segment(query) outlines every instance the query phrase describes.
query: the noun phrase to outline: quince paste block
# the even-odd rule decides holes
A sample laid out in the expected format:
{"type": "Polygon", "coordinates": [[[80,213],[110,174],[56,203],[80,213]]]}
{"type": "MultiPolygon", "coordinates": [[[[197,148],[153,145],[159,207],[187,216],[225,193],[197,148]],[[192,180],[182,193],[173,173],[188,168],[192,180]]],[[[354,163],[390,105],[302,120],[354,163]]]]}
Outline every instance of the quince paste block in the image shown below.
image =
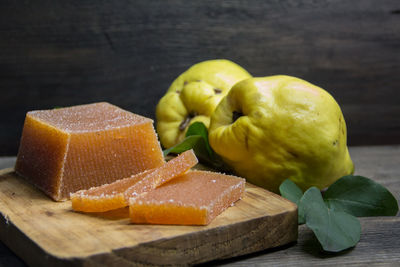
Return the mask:
{"type": "Polygon", "coordinates": [[[212,220],[226,209],[231,206],[244,195],[245,189],[245,179],[237,177],[213,172],[203,171],[190,171],[160,186],[140,197],[129,199],[129,206],[131,222],[136,223],[161,224],[190,225],[208,225],[212,220]]]}
{"type": "Polygon", "coordinates": [[[57,109],[33,111],[27,113],[24,125],[15,169],[18,174],[24,177],[55,200],[59,201],[68,199],[71,192],[113,182],[119,179],[163,165],[164,161],[161,148],[154,129],[152,120],[129,112],[108,103],[103,102],[57,109]]]}

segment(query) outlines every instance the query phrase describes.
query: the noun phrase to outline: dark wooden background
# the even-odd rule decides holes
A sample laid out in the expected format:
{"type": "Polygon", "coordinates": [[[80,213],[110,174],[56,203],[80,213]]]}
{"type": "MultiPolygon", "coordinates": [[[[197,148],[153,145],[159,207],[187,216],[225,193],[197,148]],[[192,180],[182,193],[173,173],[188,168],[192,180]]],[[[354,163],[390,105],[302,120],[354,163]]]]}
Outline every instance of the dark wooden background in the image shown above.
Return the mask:
{"type": "Polygon", "coordinates": [[[255,76],[286,74],[300,77],[324,88],[334,96],[341,106],[348,125],[349,145],[380,144],[391,144],[400,143],[400,8],[400,0],[336,0],[276,0],[194,1],[176,0],[120,1],[82,0],[70,1],[48,0],[25,1],[15,0],[1,0],[0,8],[0,155],[16,155],[25,113],[30,110],[41,109],[101,101],[108,101],[137,113],[153,117],[156,104],[174,78],[194,63],[208,59],[219,58],[231,59],[244,67],[255,76]]]}

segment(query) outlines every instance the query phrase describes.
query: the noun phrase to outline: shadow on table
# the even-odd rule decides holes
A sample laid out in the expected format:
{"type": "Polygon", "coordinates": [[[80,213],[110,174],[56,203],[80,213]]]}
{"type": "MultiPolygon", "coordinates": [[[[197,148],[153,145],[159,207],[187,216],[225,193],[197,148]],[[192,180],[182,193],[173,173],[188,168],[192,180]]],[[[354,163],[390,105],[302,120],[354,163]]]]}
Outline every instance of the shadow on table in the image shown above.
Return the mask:
{"type": "Polygon", "coordinates": [[[0,241],[0,266],[4,266],[23,267],[27,267],[27,265],[5,245],[0,241]]]}
{"type": "Polygon", "coordinates": [[[353,248],[337,253],[332,253],[323,251],[322,247],[315,236],[313,232],[304,225],[299,226],[299,236],[297,242],[293,242],[285,245],[249,254],[227,259],[219,260],[197,265],[195,266],[219,266],[223,265],[232,266],[230,265],[244,266],[245,262],[250,265],[260,263],[269,264],[267,263],[284,264],[289,254],[290,255],[296,257],[295,255],[302,255],[307,254],[309,257],[317,259],[323,259],[336,257],[344,255],[352,251],[353,248]]]}

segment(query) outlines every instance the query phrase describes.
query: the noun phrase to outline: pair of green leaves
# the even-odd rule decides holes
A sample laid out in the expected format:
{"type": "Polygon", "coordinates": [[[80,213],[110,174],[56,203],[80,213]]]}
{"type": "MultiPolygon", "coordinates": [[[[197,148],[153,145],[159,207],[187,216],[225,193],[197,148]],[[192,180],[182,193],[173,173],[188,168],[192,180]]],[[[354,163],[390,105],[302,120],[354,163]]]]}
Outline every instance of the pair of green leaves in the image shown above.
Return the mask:
{"type": "Polygon", "coordinates": [[[305,223],[314,233],[325,251],[338,252],[354,246],[359,242],[361,231],[361,226],[359,221],[355,216],[359,217],[370,216],[393,216],[397,214],[398,210],[398,205],[397,201],[394,197],[386,188],[370,179],[360,176],[347,175],[341,178],[334,183],[324,192],[323,196],[318,188],[314,187],[309,188],[304,194],[300,188],[294,183],[288,179],[283,182],[279,188],[282,196],[294,202],[298,205],[298,218],[299,224],[305,223]]]}
{"type": "Polygon", "coordinates": [[[206,163],[207,165],[217,169],[221,171],[229,171],[227,167],[223,163],[219,156],[213,151],[209,143],[208,136],[208,131],[205,125],[201,122],[195,122],[190,125],[186,133],[185,138],[182,142],[170,148],[163,151],[165,157],[166,156],[171,153],[178,154],[190,149],[193,149],[196,155],[200,161],[206,163]]]}

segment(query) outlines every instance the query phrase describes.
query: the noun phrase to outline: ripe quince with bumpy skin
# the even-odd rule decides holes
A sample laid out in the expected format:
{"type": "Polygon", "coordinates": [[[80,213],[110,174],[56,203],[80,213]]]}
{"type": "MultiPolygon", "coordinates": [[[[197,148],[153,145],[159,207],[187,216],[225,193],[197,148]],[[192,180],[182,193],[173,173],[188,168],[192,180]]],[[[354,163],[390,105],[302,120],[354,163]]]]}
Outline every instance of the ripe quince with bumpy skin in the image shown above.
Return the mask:
{"type": "Polygon", "coordinates": [[[192,66],[173,81],[167,92],[160,100],[156,108],[157,131],[162,145],[166,148],[171,147],[182,141],[185,137],[186,131],[191,124],[197,121],[203,122],[208,129],[210,121],[210,117],[216,107],[220,101],[227,93],[235,83],[247,78],[252,77],[247,71],[232,61],[222,60],[210,60],[201,62],[192,66]]]}
{"type": "Polygon", "coordinates": [[[280,75],[261,78],[250,78],[237,83],[220,103],[212,116],[209,131],[209,137],[210,145],[237,174],[246,178],[250,182],[275,192],[279,191],[279,186],[285,179],[289,178],[304,190],[312,186],[322,189],[328,186],[341,177],[353,173],[354,167],[347,148],[346,124],[339,105],[329,93],[322,89],[303,80],[293,77],[280,75]]]}

